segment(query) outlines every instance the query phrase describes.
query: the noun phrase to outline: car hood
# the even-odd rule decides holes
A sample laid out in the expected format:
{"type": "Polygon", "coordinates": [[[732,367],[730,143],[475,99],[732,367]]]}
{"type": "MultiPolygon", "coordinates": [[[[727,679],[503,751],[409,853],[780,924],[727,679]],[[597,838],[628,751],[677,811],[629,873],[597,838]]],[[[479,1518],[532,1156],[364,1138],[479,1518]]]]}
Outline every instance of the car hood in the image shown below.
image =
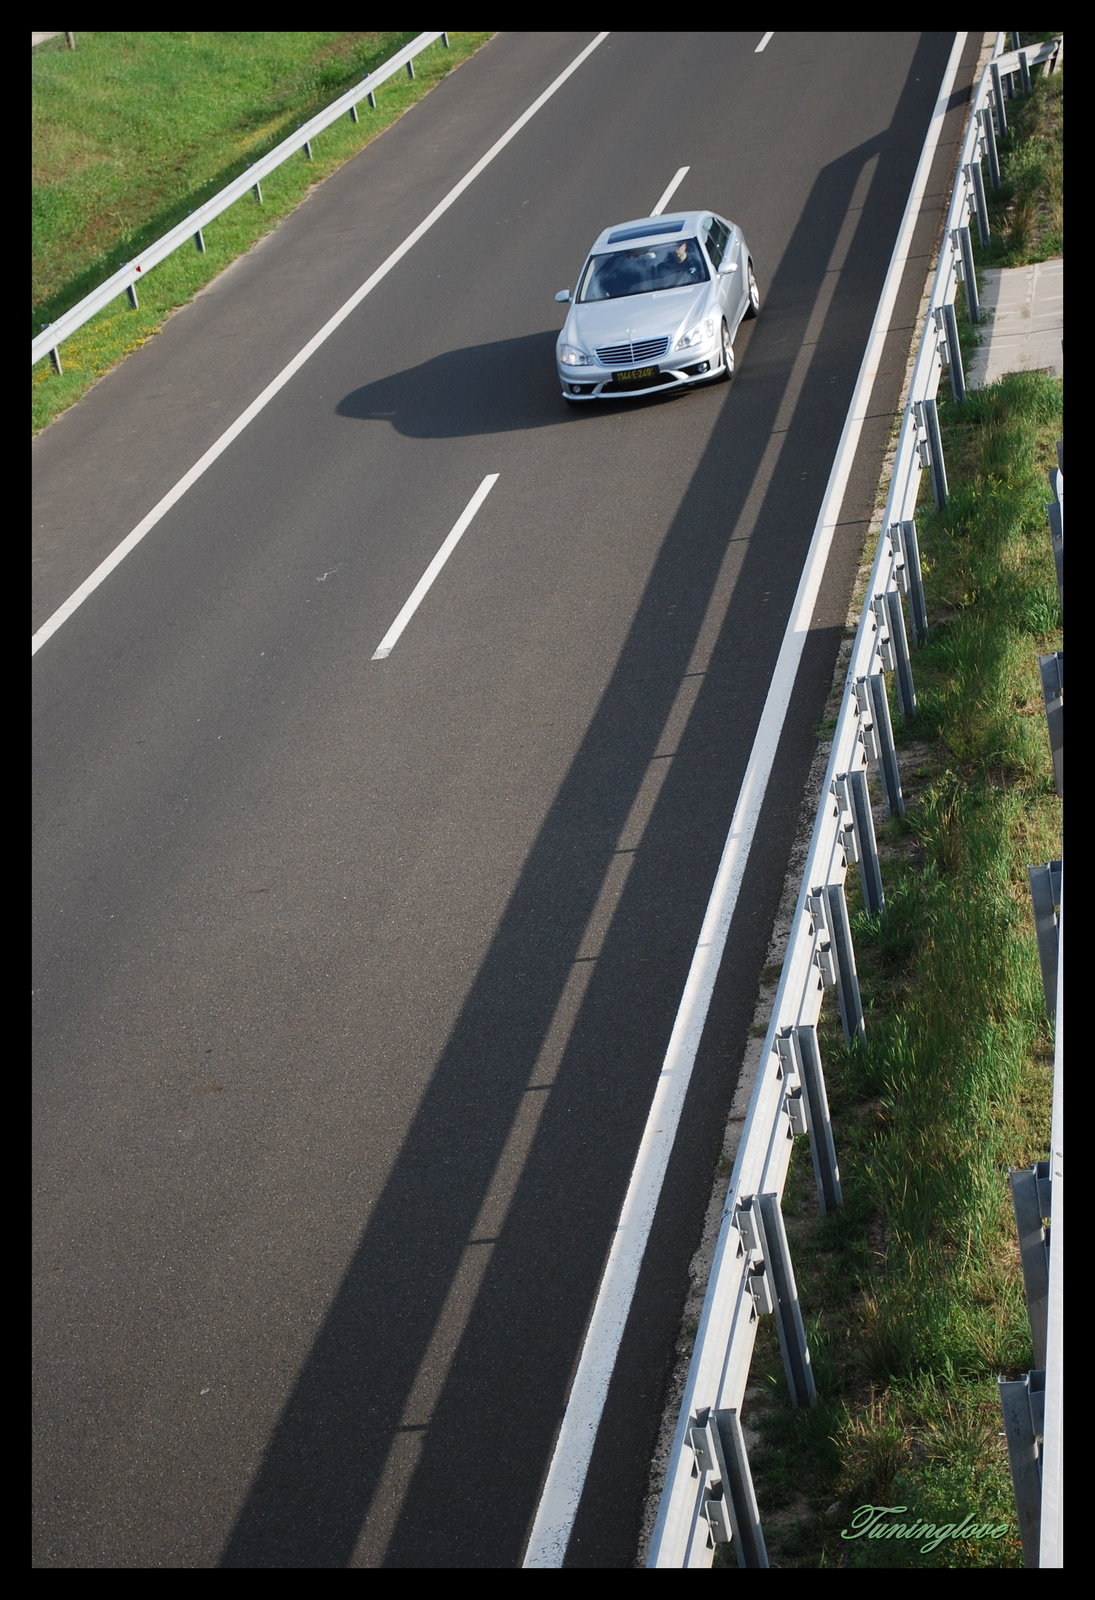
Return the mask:
{"type": "Polygon", "coordinates": [[[559,340],[590,348],[666,336],[670,338],[702,317],[711,284],[704,284],[572,306],[559,340]]]}

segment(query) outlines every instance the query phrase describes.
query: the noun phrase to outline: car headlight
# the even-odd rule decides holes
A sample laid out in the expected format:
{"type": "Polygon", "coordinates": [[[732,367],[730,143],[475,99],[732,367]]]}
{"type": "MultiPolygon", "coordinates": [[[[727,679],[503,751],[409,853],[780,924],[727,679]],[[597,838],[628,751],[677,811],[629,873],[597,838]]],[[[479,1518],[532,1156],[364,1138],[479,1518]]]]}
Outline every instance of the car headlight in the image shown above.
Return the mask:
{"type": "Polygon", "coordinates": [[[714,319],[708,318],[703,322],[695,325],[677,341],[675,348],[679,350],[691,348],[707,343],[712,339],[714,332],[714,319]]]}
{"type": "Polygon", "coordinates": [[[569,366],[587,366],[593,364],[588,353],[581,349],[564,343],[558,350],[558,358],[561,364],[569,366]]]}

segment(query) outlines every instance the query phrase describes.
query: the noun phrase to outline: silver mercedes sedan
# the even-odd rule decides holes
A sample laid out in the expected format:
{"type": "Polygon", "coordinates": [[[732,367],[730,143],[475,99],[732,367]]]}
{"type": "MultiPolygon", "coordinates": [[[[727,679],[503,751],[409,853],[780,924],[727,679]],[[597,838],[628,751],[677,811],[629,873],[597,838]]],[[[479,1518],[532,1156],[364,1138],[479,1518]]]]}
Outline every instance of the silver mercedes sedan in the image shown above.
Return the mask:
{"type": "Polygon", "coordinates": [[[608,228],[595,241],[574,291],[562,290],[555,299],[571,306],[555,349],[564,400],[571,402],[639,395],[702,382],[729,379],[734,367],[733,341],[741,322],[756,315],[760,302],[751,256],[739,227],[716,214],[699,211],[640,219],[608,228]]]}

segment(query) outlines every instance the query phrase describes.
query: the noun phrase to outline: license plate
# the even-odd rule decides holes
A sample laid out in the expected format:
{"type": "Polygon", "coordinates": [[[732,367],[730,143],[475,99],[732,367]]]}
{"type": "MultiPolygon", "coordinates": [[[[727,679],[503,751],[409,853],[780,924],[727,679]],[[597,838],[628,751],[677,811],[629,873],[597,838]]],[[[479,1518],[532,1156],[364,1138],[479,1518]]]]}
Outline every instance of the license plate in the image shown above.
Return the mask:
{"type": "Polygon", "coordinates": [[[641,368],[617,372],[614,379],[618,383],[640,383],[654,378],[658,373],[658,369],[655,365],[641,368]]]}

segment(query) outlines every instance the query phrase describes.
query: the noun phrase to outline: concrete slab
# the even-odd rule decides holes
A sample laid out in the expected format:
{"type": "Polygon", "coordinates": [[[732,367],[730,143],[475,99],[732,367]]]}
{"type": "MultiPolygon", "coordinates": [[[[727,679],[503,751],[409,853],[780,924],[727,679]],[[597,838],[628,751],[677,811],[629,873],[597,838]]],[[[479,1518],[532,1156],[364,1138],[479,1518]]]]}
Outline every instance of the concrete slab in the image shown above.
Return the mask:
{"type": "Polygon", "coordinates": [[[970,387],[981,387],[1008,372],[1020,370],[1048,370],[1063,377],[1063,259],[1057,259],[1012,269],[992,269],[985,271],[981,302],[985,317],[985,340],[970,365],[967,382],[970,387]]]}

